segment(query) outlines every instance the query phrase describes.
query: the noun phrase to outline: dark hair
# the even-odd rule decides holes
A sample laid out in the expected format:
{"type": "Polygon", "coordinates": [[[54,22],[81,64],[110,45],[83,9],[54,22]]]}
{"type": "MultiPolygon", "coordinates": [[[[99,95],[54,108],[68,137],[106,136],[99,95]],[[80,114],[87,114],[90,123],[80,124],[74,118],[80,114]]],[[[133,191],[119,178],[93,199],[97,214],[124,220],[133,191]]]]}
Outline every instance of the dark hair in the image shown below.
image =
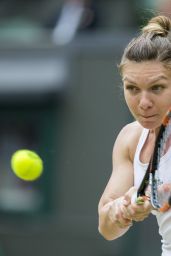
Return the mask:
{"type": "Polygon", "coordinates": [[[171,69],[171,19],[165,16],[157,16],[149,20],[148,24],[142,28],[141,34],[132,40],[131,41],[125,49],[120,63],[119,68],[122,74],[122,69],[127,60],[138,62],[154,60],[157,60],[163,63],[166,67],[170,67],[171,69]]]}

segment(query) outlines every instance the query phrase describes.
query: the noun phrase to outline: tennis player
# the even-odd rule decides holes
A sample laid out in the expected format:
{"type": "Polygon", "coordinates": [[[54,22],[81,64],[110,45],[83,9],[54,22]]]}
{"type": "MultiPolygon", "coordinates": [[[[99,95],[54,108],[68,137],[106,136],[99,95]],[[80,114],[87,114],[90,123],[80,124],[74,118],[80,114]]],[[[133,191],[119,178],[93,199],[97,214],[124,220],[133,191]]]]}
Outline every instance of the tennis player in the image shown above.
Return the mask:
{"type": "MultiPolygon", "coordinates": [[[[123,83],[124,96],[129,109],[135,119],[135,121],[126,125],[120,132],[113,147],[113,170],[111,176],[100,200],[98,209],[99,215],[99,232],[108,240],[113,240],[125,234],[133,224],[133,221],[142,221],[149,216],[150,212],[155,213],[159,227],[159,232],[162,237],[162,256],[171,256],[171,209],[164,213],[158,211],[154,211],[148,198],[144,200],[144,203],[140,205],[132,201],[132,197],[139,186],[145,173],[151,157],[159,128],[166,113],[171,107],[171,21],[168,17],[162,16],[156,16],[149,20],[148,24],[143,27],[140,34],[129,43],[123,54],[119,68],[123,83]]],[[[163,164],[161,168],[162,177],[160,177],[161,183],[166,181],[171,183],[171,150],[168,158],[163,157],[163,164]]]]}

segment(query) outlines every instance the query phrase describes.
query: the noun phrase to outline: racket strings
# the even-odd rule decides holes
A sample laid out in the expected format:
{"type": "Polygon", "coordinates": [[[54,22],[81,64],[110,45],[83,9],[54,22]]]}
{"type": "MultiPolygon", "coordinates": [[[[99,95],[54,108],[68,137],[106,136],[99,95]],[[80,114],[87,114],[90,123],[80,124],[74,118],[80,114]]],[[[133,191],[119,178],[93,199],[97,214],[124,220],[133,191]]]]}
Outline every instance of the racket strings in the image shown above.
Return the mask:
{"type": "Polygon", "coordinates": [[[160,178],[159,172],[160,172],[159,168],[161,160],[162,157],[166,154],[169,149],[171,145],[171,109],[168,114],[164,119],[159,131],[156,141],[152,156],[149,164],[143,179],[138,189],[137,194],[140,197],[146,195],[146,191],[149,189],[151,204],[153,205],[154,209],[157,209],[164,212],[165,211],[169,209],[171,205],[171,184],[169,187],[169,192],[167,192],[168,195],[166,199],[166,194],[164,191],[162,198],[160,191],[164,184],[160,178]]]}

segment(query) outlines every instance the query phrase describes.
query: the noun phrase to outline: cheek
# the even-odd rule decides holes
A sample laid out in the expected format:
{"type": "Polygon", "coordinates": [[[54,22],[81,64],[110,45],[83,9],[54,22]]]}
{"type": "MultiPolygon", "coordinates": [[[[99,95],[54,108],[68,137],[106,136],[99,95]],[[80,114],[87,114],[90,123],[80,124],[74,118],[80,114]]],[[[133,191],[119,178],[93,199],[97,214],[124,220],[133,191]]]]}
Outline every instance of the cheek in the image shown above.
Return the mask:
{"type": "Polygon", "coordinates": [[[169,95],[170,94],[166,95],[165,100],[163,104],[170,107],[169,108],[171,107],[171,94],[169,95]]]}
{"type": "Polygon", "coordinates": [[[137,102],[134,98],[130,97],[126,99],[126,102],[129,110],[133,117],[136,119],[137,115],[137,110],[138,106],[137,102]]]}
{"type": "Polygon", "coordinates": [[[135,97],[131,97],[129,94],[128,96],[125,92],[124,97],[125,95],[125,100],[129,109],[132,110],[134,110],[135,109],[137,105],[137,101],[135,97]]]}

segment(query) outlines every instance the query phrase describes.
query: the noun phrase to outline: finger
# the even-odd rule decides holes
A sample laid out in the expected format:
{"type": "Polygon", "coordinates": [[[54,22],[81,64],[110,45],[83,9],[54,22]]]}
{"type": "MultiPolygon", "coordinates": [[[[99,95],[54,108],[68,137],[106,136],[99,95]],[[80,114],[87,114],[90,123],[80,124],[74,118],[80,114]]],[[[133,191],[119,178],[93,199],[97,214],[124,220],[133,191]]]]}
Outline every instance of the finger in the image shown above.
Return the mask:
{"type": "Polygon", "coordinates": [[[127,206],[123,206],[121,210],[122,210],[124,218],[126,218],[132,220],[134,216],[136,213],[135,209],[131,206],[133,205],[129,205],[127,206]]]}
{"type": "Polygon", "coordinates": [[[133,205],[132,208],[134,209],[135,213],[135,215],[140,216],[146,216],[147,214],[147,217],[150,213],[152,209],[151,205],[147,202],[146,204],[146,202],[142,205],[133,205]]]}
{"type": "Polygon", "coordinates": [[[135,187],[132,187],[128,190],[127,194],[126,192],[123,198],[123,204],[126,205],[130,204],[131,202],[132,196],[136,194],[137,189],[135,187]]]}
{"type": "Polygon", "coordinates": [[[132,223],[132,219],[130,218],[125,217],[127,216],[122,216],[124,215],[120,213],[116,215],[116,221],[119,227],[126,227],[131,225],[132,223]]]}
{"type": "Polygon", "coordinates": [[[124,216],[124,212],[126,212],[126,210],[124,206],[123,205],[119,205],[121,206],[115,208],[115,212],[114,217],[115,222],[117,223],[119,227],[125,227],[130,226],[132,222],[131,218],[127,218],[125,214],[124,216]]]}
{"type": "Polygon", "coordinates": [[[133,219],[131,218],[131,214],[129,212],[128,208],[123,206],[121,209],[122,211],[122,216],[127,219],[131,219],[129,220],[133,219]]]}
{"type": "Polygon", "coordinates": [[[132,222],[133,221],[128,220],[130,221],[125,222],[121,221],[121,223],[119,220],[115,223],[121,228],[131,227],[133,225],[132,222]]]}
{"type": "Polygon", "coordinates": [[[143,205],[132,204],[126,207],[124,207],[122,208],[123,214],[124,217],[130,219],[137,221],[145,219],[150,213],[151,211],[151,207],[149,202],[147,201],[145,204],[145,206],[143,205]]]}
{"type": "Polygon", "coordinates": [[[150,201],[148,200],[150,199],[148,199],[144,201],[143,207],[145,211],[149,211],[149,213],[152,209],[153,208],[150,201]]]}

